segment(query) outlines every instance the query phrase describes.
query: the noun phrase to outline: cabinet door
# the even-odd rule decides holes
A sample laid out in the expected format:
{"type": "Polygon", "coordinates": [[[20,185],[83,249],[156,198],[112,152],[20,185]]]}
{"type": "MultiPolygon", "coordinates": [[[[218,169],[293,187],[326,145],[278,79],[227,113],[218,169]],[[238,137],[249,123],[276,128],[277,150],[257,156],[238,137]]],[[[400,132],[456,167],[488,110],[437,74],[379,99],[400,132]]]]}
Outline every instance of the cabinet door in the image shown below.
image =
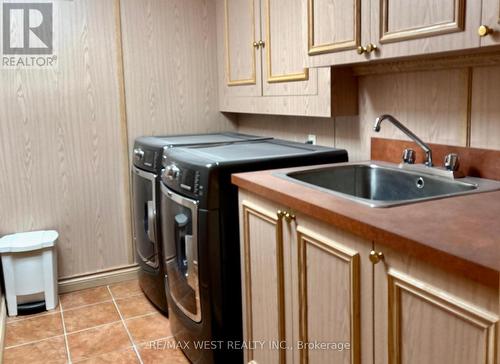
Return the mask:
{"type": "Polygon", "coordinates": [[[375,353],[376,363],[385,364],[437,364],[448,363],[461,364],[481,363],[496,364],[495,353],[498,331],[498,290],[484,286],[449,273],[403,254],[381,247],[385,260],[375,265],[374,287],[375,307],[375,353]]]}
{"type": "Polygon", "coordinates": [[[481,46],[497,45],[500,44],[500,0],[482,0],[482,25],[487,27],[489,31],[487,34],[481,33],[481,46]]]}
{"type": "Polygon", "coordinates": [[[371,42],[377,45],[379,49],[370,57],[375,58],[386,58],[434,53],[478,47],[480,42],[477,30],[481,16],[481,1],[451,0],[372,0],[371,23],[371,42]]]}
{"type": "Polygon", "coordinates": [[[304,32],[302,24],[302,15],[301,0],[262,0],[262,28],[265,45],[262,49],[263,53],[263,94],[267,96],[286,95],[313,95],[317,93],[317,70],[305,69],[306,55],[303,50],[304,32]]]}
{"type": "Polygon", "coordinates": [[[263,344],[244,351],[245,363],[251,362],[263,364],[270,363],[285,363],[287,352],[287,339],[291,334],[287,335],[287,321],[285,304],[290,305],[290,301],[285,301],[285,263],[289,260],[284,258],[283,222],[277,217],[277,210],[269,204],[252,201],[240,194],[241,257],[242,269],[244,340],[248,342],[258,342],[263,344]]]}
{"type": "Polygon", "coordinates": [[[225,76],[224,82],[225,86],[225,93],[230,96],[261,96],[261,64],[260,53],[253,43],[260,40],[260,0],[218,0],[218,6],[220,8],[217,13],[224,18],[222,22],[218,21],[222,27],[224,48],[225,76]]]}
{"type": "Polygon", "coordinates": [[[297,315],[294,326],[295,342],[299,343],[295,362],[306,364],[339,363],[353,364],[373,362],[372,339],[372,267],[367,259],[372,243],[337,230],[303,216],[297,215],[296,238],[291,248],[293,265],[295,269],[294,280],[296,288],[295,296],[298,303],[293,305],[297,315]],[[314,347],[315,342],[332,345],[322,348],[314,347]],[[309,346],[299,345],[307,342],[309,346]]]}
{"type": "Polygon", "coordinates": [[[341,1],[331,0],[302,0],[303,4],[307,39],[304,44],[307,46],[306,51],[308,55],[307,60],[307,66],[323,66],[360,62],[370,59],[365,55],[358,55],[357,48],[370,40],[370,0],[345,0],[341,1]]]}

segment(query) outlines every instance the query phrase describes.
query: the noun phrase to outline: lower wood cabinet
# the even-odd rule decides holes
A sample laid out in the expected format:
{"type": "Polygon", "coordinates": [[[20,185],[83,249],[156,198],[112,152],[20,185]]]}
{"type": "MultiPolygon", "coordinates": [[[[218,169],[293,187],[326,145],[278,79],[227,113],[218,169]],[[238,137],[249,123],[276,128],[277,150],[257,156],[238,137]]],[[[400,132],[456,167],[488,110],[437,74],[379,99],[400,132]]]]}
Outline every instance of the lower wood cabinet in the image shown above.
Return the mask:
{"type": "Polygon", "coordinates": [[[259,364],[278,363],[402,363],[406,364],[437,363],[496,363],[499,317],[498,289],[486,287],[427,264],[328,225],[252,194],[240,191],[241,261],[242,265],[244,339],[254,345],[245,350],[245,363],[259,364]]]}
{"type": "Polygon", "coordinates": [[[459,276],[447,272],[402,253],[375,244],[375,250],[384,253],[383,264],[376,264],[374,269],[375,355],[376,363],[435,364],[447,363],[462,364],[482,363],[491,364],[497,363],[498,328],[498,289],[485,287],[459,276]]]}
{"type": "Polygon", "coordinates": [[[292,254],[292,262],[295,279],[291,277],[298,292],[292,298],[294,308],[298,313],[298,317],[295,321],[293,339],[295,345],[299,346],[294,362],[301,363],[350,363],[371,362],[372,352],[371,334],[372,330],[372,308],[371,304],[372,290],[371,277],[372,265],[365,258],[369,255],[371,248],[370,242],[332,230],[320,223],[298,214],[290,225],[292,232],[291,239],[292,249],[296,251],[297,258],[292,254]]]}
{"type": "Polygon", "coordinates": [[[291,305],[291,301],[285,302],[284,271],[284,254],[283,227],[275,212],[244,201],[242,207],[242,231],[243,236],[241,249],[244,320],[244,338],[249,342],[259,341],[266,345],[245,351],[245,361],[261,363],[285,363],[285,348],[270,347],[272,343],[280,343],[291,337],[292,331],[290,326],[286,331],[286,322],[285,305],[291,305]]]}

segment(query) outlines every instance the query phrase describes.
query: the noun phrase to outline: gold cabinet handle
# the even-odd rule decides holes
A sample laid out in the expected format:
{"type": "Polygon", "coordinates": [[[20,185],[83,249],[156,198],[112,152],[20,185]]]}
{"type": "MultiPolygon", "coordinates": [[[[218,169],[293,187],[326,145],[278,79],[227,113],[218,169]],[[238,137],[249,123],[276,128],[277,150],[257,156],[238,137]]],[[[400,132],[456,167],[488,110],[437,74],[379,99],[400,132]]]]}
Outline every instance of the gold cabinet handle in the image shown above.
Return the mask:
{"type": "Polygon", "coordinates": [[[478,29],[478,35],[481,37],[486,37],[488,35],[493,33],[495,31],[489,27],[485,25],[481,25],[478,29]]]}
{"type": "Polygon", "coordinates": [[[357,53],[361,55],[367,53],[371,53],[377,50],[378,49],[377,45],[376,45],[372,43],[369,43],[365,46],[358,46],[357,49],[357,53]]]}
{"type": "Polygon", "coordinates": [[[367,52],[367,49],[364,47],[360,45],[360,46],[357,47],[357,52],[360,56],[361,55],[367,52]]]}
{"type": "Polygon", "coordinates": [[[370,261],[374,264],[377,264],[384,259],[384,256],[382,252],[377,252],[373,250],[370,253],[369,257],[370,261]]]}
{"type": "Polygon", "coordinates": [[[286,211],[280,210],[277,211],[277,216],[279,220],[284,219],[285,219],[286,222],[290,223],[291,221],[295,220],[296,216],[292,213],[286,211]]]}
{"type": "Polygon", "coordinates": [[[257,49],[259,48],[259,44],[258,43],[254,41],[253,43],[253,47],[257,49]]]}
{"type": "Polygon", "coordinates": [[[261,40],[260,39],[258,43],[259,47],[264,48],[265,46],[265,42],[261,40]]]}
{"type": "Polygon", "coordinates": [[[372,43],[368,43],[365,47],[366,52],[369,53],[376,51],[378,49],[377,45],[376,45],[372,43]]]}
{"type": "Polygon", "coordinates": [[[289,223],[292,221],[293,221],[297,218],[296,217],[293,213],[287,212],[286,211],[285,217],[284,215],[286,221],[289,223]]]}

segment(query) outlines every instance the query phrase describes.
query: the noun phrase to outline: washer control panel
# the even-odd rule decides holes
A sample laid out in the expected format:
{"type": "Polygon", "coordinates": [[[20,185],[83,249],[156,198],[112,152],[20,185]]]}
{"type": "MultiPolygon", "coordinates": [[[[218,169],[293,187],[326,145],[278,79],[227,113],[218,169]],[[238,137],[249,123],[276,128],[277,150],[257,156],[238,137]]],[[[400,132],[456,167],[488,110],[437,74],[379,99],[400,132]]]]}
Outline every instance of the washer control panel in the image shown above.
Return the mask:
{"type": "Polygon", "coordinates": [[[200,173],[201,172],[186,168],[183,168],[178,165],[174,163],[166,163],[164,169],[162,173],[162,180],[164,184],[174,189],[179,191],[183,191],[193,195],[199,196],[203,196],[203,187],[200,182],[200,173]]]}
{"type": "Polygon", "coordinates": [[[167,179],[171,181],[177,181],[179,178],[180,174],[180,170],[174,163],[170,164],[165,167],[164,174],[167,179]]]}

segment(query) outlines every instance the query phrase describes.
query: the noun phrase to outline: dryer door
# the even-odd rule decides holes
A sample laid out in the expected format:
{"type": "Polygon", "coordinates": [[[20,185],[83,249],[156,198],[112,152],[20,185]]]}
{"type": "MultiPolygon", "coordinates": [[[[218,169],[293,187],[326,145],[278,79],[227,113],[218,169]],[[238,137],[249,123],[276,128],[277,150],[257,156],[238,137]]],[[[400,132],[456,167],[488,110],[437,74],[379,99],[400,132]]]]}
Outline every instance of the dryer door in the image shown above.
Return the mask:
{"type": "Polygon", "coordinates": [[[157,233],[156,228],[156,191],[157,175],[152,173],[146,172],[133,167],[132,171],[133,185],[133,200],[134,222],[134,236],[137,255],[140,260],[152,268],[156,269],[159,265],[158,250],[156,238],[157,233]]]}
{"type": "Polygon", "coordinates": [[[161,187],[161,224],[164,255],[164,264],[171,298],[184,314],[192,320],[197,322],[201,321],[200,297],[198,267],[198,202],[180,195],[170,190],[162,182],[161,187]]]}

